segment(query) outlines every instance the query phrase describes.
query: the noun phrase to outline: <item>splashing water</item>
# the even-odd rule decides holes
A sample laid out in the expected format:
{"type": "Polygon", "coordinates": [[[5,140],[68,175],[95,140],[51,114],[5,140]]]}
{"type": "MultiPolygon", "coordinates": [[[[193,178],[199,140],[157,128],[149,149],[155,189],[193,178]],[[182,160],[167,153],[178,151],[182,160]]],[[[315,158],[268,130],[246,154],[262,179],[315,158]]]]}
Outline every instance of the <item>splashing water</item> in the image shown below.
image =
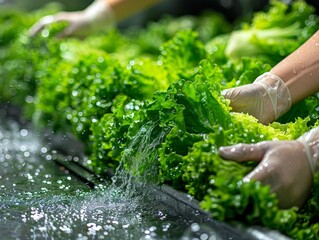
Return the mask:
{"type": "MultiPolygon", "coordinates": [[[[4,121],[0,119],[0,232],[7,240],[14,239],[175,239],[183,234],[192,221],[185,218],[163,203],[133,194],[130,188],[134,190],[133,177],[136,182],[136,174],[130,174],[126,171],[119,169],[111,186],[107,186],[92,190],[64,169],[60,169],[54,162],[54,151],[50,151],[48,146],[43,144],[40,137],[28,128],[21,129],[17,123],[10,121],[4,121]]],[[[123,157],[122,166],[129,165],[132,172],[140,171],[140,164],[145,164],[145,173],[138,181],[157,170],[147,165],[155,166],[156,154],[156,148],[166,134],[164,130],[155,137],[155,125],[149,123],[143,126],[126,151],[123,157]]]]}
{"type": "MultiPolygon", "coordinates": [[[[128,145],[128,146],[123,152],[122,157],[120,163],[112,180],[112,187],[123,189],[127,198],[133,197],[137,190],[136,187],[140,190],[145,191],[145,185],[150,181],[155,183],[157,179],[158,169],[156,161],[158,157],[157,148],[163,140],[165,136],[169,130],[164,129],[157,130],[158,122],[153,122],[149,121],[141,127],[136,135],[128,145]]],[[[142,194],[146,192],[138,192],[142,194]]]]}
{"type": "MultiPolygon", "coordinates": [[[[142,126],[127,148],[123,153],[122,159],[111,184],[106,186],[102,185],[93,190],[64,168],[53,161],[62,156],[52,149],[53,144],[42,140],[42,135],[37,134],[32,128],[23,128],[15,122],[0,116],[0,229],[1,239],[9,240],[14,239],[75,239],[79,240],[90,239],[196,239],[241,239],[216,223],[211,226],[195,225],[203,219],[193,217],[199,215],[197,210],[185,205],[179,205],[179,199],[171,192],[166,193],[155,190],[150,184],[150,179],[156,181],[157,169],[158,148],[169,130],[160,128],[157,122],[149,122],[142,126]]],[[[65,156],[66,161],[72,159],[76,162],[81,159],[77,156],[65,156]]]]}

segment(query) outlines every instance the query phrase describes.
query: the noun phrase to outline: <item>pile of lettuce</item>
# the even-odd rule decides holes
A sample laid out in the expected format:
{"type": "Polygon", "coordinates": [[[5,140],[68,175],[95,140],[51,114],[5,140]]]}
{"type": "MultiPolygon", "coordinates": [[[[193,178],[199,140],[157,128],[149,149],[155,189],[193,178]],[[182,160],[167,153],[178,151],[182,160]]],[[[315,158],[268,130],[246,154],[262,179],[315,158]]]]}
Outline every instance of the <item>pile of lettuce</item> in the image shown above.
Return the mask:
{"type": "Polygon", "coordinates": [[[28,28],[40,17],[60,10],[58,6],[52,5],[35,12],[25,12],[14,9],[0,9],[0,32],[0,98],[1,102],[22,106],[26,117],[39,126],[63,132],[71,132],[85,144],[91,168],[101,175],[110,169],[115,170],[120,164],[140,181],[168,184],[195,197],[203,209],[209,211],[214,219],[230,222],[239,222],[249,225],[259,225],[278,230],[295,239],[316,239],[319,234],[319,175],[316,175],[311,197],[302,208],[279,209],[275,195],[270,193],[269,187],[256,182],[244,183],[241,179],[256,166],[252,163],[240,164],[222,159],[216,154],[218,147],[240,143],[254,143],[265,140],[282,139],[294,139],[318,124],[318,112],[319,100],[317,95],[311,96],[297,104],[286,114],[275,122],[267,126],[260,124],[254,117],[241,113],[232,113],[228,101],[219,94],[224,89],[249,83],[297,48],[318,29],[319,23],[313,7],[302,1],[293,1],[289,4],[274,0],[264,11],[255,13],[251,20],[231,25],[218,13],[208,12],[199,16],[165,17],[157,22],[150,22],[144,29],[134,28],[120,31],[115,29],[80,40],[76,39],[57,39],[53,35],[66,25],[58,24],[47,27],[38,36],[31,38],[27,35],[28,28]]]}

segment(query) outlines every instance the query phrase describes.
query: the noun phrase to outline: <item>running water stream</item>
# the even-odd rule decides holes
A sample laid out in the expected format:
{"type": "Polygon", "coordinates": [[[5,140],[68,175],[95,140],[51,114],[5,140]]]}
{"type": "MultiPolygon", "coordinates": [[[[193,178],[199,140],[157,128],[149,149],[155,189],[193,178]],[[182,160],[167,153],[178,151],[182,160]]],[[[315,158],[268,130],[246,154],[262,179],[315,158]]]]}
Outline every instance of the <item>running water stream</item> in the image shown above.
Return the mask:
{"type": "Polygon", "coordinates": [[[124,193],[121,188],[113,187],[93,191],[66,171],[61,171],[57,165],[53,162],[54,152],[50,151],[41,141],[38,135],[30,129],[22,128],[14,121],[5,121],[1,119],[0,125],[0,233],[7,239],[141,239],[173,239],[182,233],[191,223],[175,214],[164,205],[140,202],[139,198],[124,193]]]}
{"type": "Polygon", "coordinates": [[[127,198],[133,197],[137,191],[140,194],[147,194],[146,189],[143,185],[147,184],[150,180],[153,184],[157,182],[157,172],[158,172],[156,160],[157,160],[157,153],[156,149],[162,141],[168,131],[163,129],[156,133],[157,122],[151,122],[151,121],[144,124],[139,130],[136,135],[128,145],[128,146],[123,152],[119,166],[116,171],[114,176],[112,178],[112,183],[111,187],[115,188],[119,188],[123,190],[127,198]],[[145,189],[142,191],[139,189],[145,189]]]}
{"type": "MultiPolygon", "coordinates": [[[[185,217],[176,212],[169,206],[162,202],[140,194],[133,194],[135,190],[131,181],[132,175],[119,170],[116,174],[112,184],[108,186],[102,186],[93,190],[54,162],[56,152],[50,149],[41,139],[37,132],[31,128],[23,127],[16,122],[2,117],[0,122],[0,233],[3,239],[87,239],[194,239],[188,237],[200,232],[203,228],[191,219],[185,217]]],[[[132,142],[131,146],[124,155],[123,163],[127,161],[133,161],[132,168],[133,172],[139,168],[139,161],[145,163],[145,157],[152,157],[146,161],[151,164],[157,157],[152,153],[166,132],[162,133],[145,148],[145,143],[152,132],[152,126],[148,124],[138,134],[144,134],[145,138],[139,138],[139,142],[132,142]],[[139,150],[139,155],[129,159],[132,149],[138,146],[144,146],[144,148],[139,150]]],[[[213,229],[209,229],[199,236],[205,236],[200,239],[209,239],[207,233],[213,229]]],[[[78,162],[78,157],[64,156],[78,162]]],[[[225,239],[213,234],[216,239],[225,239]]]]}

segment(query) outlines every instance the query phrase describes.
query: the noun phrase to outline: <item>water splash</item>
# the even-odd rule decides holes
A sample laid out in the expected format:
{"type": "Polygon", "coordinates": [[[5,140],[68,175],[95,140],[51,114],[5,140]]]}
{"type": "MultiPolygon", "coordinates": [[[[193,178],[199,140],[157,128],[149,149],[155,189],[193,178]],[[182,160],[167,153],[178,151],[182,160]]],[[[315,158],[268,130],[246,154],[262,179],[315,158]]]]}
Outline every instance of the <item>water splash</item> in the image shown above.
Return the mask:
{"type": "Polygon", "coordinates": [[[151,181],[152,182],[156,182],[158,173],[158,163],[157,165],[158,153],[157,149],[170,129],[158,128],[158,122],[149,121],[142,126],[129,144],[127,148],[123,151],[120,163],[112,180],[112,184],[111,188],[122,188],[126,198],[132,198],[138,190],[140,195],[142,194],[141,190],[145,190],[144,185],[151,181]]]}
{"type": "Polygon", "coordinates": [[[19,125],[13,122],[5,123],[0,120],[0,232],[8,239],[17,239],[21,238],[34,239],[177,239],[189,225],[189,220],[180,215],[163,203],[145,198],[133,192],[137,191],[135,181],[144,179],[156,173],[157,148],[164,138],[167,131],[159,129],[157,123],[148,123],[143,126],[130,144],[123,156],[122,166],[116,174],[117,181],[113,180],[113,184],[109,188],[108,186],[92,191],[75,177],[63,170],[61,171],[54,163],[54,151],[50,150],[50,146],[43,144],[40,137],[31,129],[21,129],[19,125]],[[137,175],[141,170],[141,165],[145,166],[144,174],[137,175]],[[131,169],[132,173],[123,169],[131,169]]]}

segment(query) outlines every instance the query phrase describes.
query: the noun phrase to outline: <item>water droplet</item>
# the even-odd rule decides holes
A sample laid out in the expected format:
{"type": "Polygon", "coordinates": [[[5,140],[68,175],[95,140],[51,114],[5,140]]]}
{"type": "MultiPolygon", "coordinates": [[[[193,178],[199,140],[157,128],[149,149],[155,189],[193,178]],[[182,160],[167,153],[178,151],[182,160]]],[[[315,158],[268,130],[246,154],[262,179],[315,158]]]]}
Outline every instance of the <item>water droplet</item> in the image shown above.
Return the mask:
{"type": "Polygon", "coordinates": [[[41,33],[42,37],[47,38],[49,35],[49,30],[45,29],[44,30],[43,29],[41,33]]]}
{"type": "Polygon", "coordinates": [[[78,92],[75,90],[72,91],[72,96],[75,97],[78,95],[78,92]]]}
{"type": "Polygon", "coordinates": [[[24,152],[24,150],[25,152],[27,148],[25,147],[27,146],[22,145],[21,147],[20,145],[20,151],[24,152]]]}
{"type": "Polygon", "coordinates": [[[99,56],[97,60],[100,64],[101,63],[104,62],[104,58],[101,56],[99,56]]]}
{"type": "Polygon", "coordinates": [[[33,96],[27,96],[25,100],[27,103],[33,103],[34,101],[34,100],[33,96]]]}
{"type": "Polygon", "coordinates": [[[246,177],[244,179],[243,177],[243,182],[246,183],[250,182],[250,178],[246,177]]]}
{"type": "Polygon", "coordinates": [[[198,223],[195,223],[191,224],[191,230],[194,232],[196,232],[200,230],[200,227],[198,223]]]}
{"type": "Polygon", "coordinates": [[[41,153],[45,154],[46,152],[47,154],[47,148],[46,147],[42,147],[41,149],[41,153]]]}

